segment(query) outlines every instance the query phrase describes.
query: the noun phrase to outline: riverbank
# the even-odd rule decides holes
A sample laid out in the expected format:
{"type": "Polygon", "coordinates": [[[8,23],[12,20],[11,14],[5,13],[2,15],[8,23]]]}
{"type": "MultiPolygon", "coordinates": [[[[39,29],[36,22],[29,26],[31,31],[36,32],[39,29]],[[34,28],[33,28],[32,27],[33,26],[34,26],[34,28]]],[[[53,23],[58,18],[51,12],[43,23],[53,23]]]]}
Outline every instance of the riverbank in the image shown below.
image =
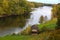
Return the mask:
{"type": "MultiPolygon", "coordinates": [[[[41,33],[47,31],[51,31],[55,30],[55,29],[57,25],[56,26],[57,20],[57,18],[55,18],[53,19],[48,21],[42,24],[36,24],[36,28],[37,26],[40,34],[41,33]]],[[[31,26],[29,24],[28,26],[25,30],[20,33],[23,35],[27,35],[31,34],[31,26]]]]}
{"type": "Polygon", "coordinates": [[[54,40],[52,39],[56,40],[60,40],[60,30],[56,30],[52,31],[48,32],[48,31],[41,33],[38,35],[18,35],[20,34],[16,35],[9,35],[2,37],[0,37],[0,40],[54,40]]]}
{"type": "Polygon", "coordinates": [[[40,30],[55,30],[55,29],[57,25],[56,22],[57,24],[57,18],[55,18],[53,19],[48,21],[42,24],[38,24],[39,31],[40,30]]]}
{"type": "Polygon", "coordinates": [[[53,40],[57,39],[60,40],[59,36],[60,38],[59,34],[60,36],[60,28],[59,30],[55,30],[55,29],[51,31],[49,31],[42,25],[44,25],[48,28],[49,27],[53,28],[51,27],[55,28],[56,22],[57,22],[56,18],[54,19],[49,21],[44,24],[43,24],[38,25],[40,31],[43,30],[45,31],[39,33],[40,34],[34,35],[29,34],[31,29],[31,27],[29,25],[28,27],[25,31],[24,29],[24,32],[21,32],[25,34],[21,34],[19,33],[20,34],[15,34],[7,35],[3,37],[0,37],[0,40],[52,40],[55,39],[53,40]],[[53,25],[54,24],[54,26],[50,26],[53,25]],[[48,26],[47,27],[47,25],[48,25],[48,26]],[[41,27],[41,28],[40,29],[40,27],[41,27]],[[43,29],[42,30],[42,28],[43,28],[43,29]],[[45,29],[46,29],[47,30],[45,30],[45,29]],[[51,38],[52,38],[53,39],[51,39],[51,38]]]}

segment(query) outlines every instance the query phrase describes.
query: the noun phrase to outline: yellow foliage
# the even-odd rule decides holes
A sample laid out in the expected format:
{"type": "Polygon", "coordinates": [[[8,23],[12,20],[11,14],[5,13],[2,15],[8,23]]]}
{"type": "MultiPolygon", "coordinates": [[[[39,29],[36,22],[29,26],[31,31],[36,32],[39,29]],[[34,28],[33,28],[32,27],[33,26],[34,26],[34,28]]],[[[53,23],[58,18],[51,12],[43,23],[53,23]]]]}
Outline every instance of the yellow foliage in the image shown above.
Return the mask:
{"type": "Polygon", "coordinates": [[[6,15],[9,15],[7,16],[12,15],[19,15],[30,12],[31,11],[31,7],[35,6],[34,5],[33,3],[28,2],[25,0],[2,0],[4,1],[0,0],[0,4],[1,2],[0,6],[1,4],[0,9],[1,7],[0,12],[2,14],[6,13],[6,15]],[[3,8],[3,9],[2,10],[2,8],[3,8]]]}
{"type": "Polygon", "coordinates": [[[7,0],[3,0],[3,5],[4,7],[8,7],[10,5],[8,3],[10,2],[7,0]]]}
{"type": "Polygon", "coordinates": [[[26,35],[30,34],[31,31],[31,27],[29,26],[25,29],[27,30],[25,30],[20,34],[25,34],[26,35]]]}
{"type": "Polygon", "coordinates": [[[2,7],[0,7],[0,15],[5,14],[5,12],[4,12],[2,7]]]}

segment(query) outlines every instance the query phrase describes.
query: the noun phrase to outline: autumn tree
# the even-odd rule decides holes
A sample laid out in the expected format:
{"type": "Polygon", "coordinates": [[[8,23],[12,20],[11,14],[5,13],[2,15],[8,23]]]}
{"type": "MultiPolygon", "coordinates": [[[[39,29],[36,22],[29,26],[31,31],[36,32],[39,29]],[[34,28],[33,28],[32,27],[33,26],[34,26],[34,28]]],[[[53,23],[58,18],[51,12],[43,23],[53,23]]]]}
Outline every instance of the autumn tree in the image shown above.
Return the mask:
{"type": "Polygon", "coordinates": [[[9,16],[10,15],[20,15],[30,12],[32,7],[34,7],[34,4],[29,2],[26,0],[0,0],[0,9],[1,7],[0,11],[0,15],[4,15],[4,14],[9,16]]]}

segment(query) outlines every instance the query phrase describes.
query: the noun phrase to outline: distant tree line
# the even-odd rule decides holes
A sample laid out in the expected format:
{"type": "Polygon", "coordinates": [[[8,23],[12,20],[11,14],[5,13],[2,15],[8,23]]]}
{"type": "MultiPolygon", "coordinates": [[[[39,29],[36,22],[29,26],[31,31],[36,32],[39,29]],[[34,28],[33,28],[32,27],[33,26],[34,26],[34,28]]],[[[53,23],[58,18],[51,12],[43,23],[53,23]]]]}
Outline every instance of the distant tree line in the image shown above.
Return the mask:
{"type": "Polygon", "coordinates": [[[39,7],[43,5],[42,3],[30,2],[26,1],[28,0],[0,0],[0,17],[5,15],[5,16],[9,15],[7,16],[14,15],[20,15],[25,14],[31,12],[32,9],[30,8],[39,7]]]}
{"type": "Polygon", "coordinates": [[[43,3],[34,2],[30,2],[33,3],[36,8],[39,7],[43,7],[43,3]]]}
{"type": "Polygon", "coordinates": [[[9,15],[7,16],[14,15],[19,15],[24,14],[30,12],[32,7],[34,7],[34,4],[29,2],[26,0],[0,0],[0,17],[4,15],[9,15]]]}
{"type": "Polygon", "coordinates": [[[55,4],[49,4],[43,3],[44,6],[53,6],[55,4]]]}

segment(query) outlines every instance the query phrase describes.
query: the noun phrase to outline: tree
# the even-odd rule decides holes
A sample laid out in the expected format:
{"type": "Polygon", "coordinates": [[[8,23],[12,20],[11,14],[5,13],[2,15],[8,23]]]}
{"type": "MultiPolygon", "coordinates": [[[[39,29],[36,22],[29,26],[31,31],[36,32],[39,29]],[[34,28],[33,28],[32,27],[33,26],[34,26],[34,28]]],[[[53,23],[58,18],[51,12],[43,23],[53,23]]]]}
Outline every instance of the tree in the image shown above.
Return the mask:
{"type": "Polygon", "coordinates": [[[57,16],[57,21],[58,19],[57,23],[58,27],[57,25],[57,29],[60,29],[60,4],[58,4],[57,7],[57,14],[56,12],[57,16]]]}
{"type": "Polygon", "coordinates": [[[0,0],[0,6],[1,4],[0,9],[1,7],[0,11],[1,9],[0,14],[4,14],[3,15],[5,14],[9,16],[12,15],[22,15],[27,13],[30,12],[32,7],[34,7],[34,4],[29,2],[26,0],[0,0]]]}
{"type": "Polygon", "coordinates": [[[60,3],[58,4],[55,6],[54,6],[53,10],[53,14],[55,14],[57,18],[57,25],[56,29],[60,29],[60,3]]]}
{"type": "Polygon", "coordinates": [[[56,12],[57,14],[57,5],[53,5],[52,14],[52,19],[57,17],[56,12]]]}
{"type": "Polygon", "coordinates": [[[39,23],[43,23],[44,21],[44,17],[42,16],[41,15],[39,23]]]}

